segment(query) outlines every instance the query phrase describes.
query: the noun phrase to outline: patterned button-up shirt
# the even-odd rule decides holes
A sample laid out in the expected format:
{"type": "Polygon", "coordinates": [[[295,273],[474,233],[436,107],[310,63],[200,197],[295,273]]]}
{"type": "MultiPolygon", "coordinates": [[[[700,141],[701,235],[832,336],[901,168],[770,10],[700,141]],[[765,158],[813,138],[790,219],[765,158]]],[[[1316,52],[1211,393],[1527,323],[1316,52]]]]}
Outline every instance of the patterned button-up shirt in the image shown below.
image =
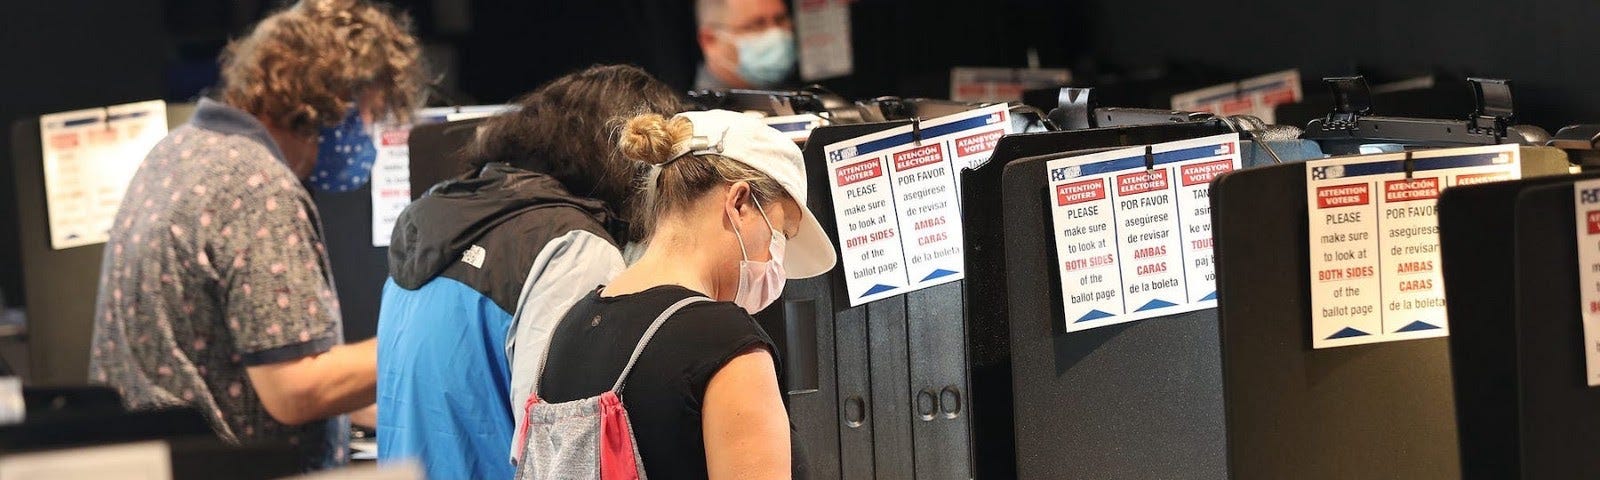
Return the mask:
{"type": "Polygon", "coordinates": [[[189,406],[200,409],[220,437],[231,442],[262,440],[290,442],[302,451],[307,470],[343,463],[348,441],[348,420],[341,417],[286,427],[269,416],[247,378],[246,367],[282,362],[324,352],[343,341],[339,310],[317,213],[310,196],[285,163],[281,153],[260,122],[241,110],[205,99],[189,123],[174,130],[151,151],[129,185],[106,247],[97,302],[90,380],[118,388],[131,409],[189,406]]]}

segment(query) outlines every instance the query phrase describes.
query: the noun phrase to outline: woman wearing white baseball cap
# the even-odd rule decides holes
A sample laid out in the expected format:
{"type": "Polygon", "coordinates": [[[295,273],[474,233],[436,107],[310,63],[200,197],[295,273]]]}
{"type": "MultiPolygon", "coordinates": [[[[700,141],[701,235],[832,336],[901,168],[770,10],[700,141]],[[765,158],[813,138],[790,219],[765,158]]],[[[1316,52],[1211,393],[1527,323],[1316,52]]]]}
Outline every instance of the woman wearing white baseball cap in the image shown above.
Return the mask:
{"type": "Polygon", "coordinates": [[[647,476],[655,478],[804,478],[805,462],[782,404],[773,343],[750,315],[775,302],[787,278],[807,278],[828,272],[836,262],[835,249],[806,205],[806,173],[799,149],[783,135],[748,115],[725,111],[687,112],[668,118],[649,114],[630,119],[621,133],[620,146],[625,156],[652,164],[636,221],[648,230],[648,245],[639,260],[610,283],[576,303],[556,328],[536,395],[550,405],[593,397],[610,389],[621,397],[647,476]],[[687,306],[661,317],[669,308],[685,301],[687,306]],[[639,354],[627,370],[635,346],[639,354]],[[657,317],[664,318],[647,338],[657,317]]]}

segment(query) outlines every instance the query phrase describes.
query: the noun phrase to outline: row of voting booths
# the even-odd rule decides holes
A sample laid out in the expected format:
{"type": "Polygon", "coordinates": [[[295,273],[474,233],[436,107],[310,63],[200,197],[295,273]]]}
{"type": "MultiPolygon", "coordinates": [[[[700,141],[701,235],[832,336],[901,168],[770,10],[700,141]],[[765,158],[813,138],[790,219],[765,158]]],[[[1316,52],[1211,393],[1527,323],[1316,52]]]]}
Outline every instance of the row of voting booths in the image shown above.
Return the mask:
{"type": "MultiPolygon", "coordinates": [[[[991,104],[890,97],[855,102],[824,90],[691,92],[698,106],[758,112],[801,144],[810,180],[809,205],[841,252],[840,268],[818,278],[790,281],[780,301],[756,317],[779,344],[787,406],[815,478],[984,478],[1413,479],[1600,478],[1600,359],[1600,324],[1600,278],[1600,182],[1585,170],[1600,164],[1600,127],[1579,125],[1552,133],[1517,123],[1509,82],[1478,78],[1441,88],[1471,97],[1422,92],[1374,95],[1361,77],[1326,78],[1327,93],[1279,109],[1277,126],[1249,116],[1117,107],[1120,91],[1066,88],[1029,92],[1027,103],[991,104]],[[1453,97],[1466,117],[1376,115],[1385,103],[1434,103],[1453,97]]],[[[316,198],[325,218],[350,218],[325,225],[350,338],[372,335],[386,252],[361,219],[383,215],[373,188],[316,198]]],[[[52,345],[71,345],[88,330],[87,304],[57,297],[92,295],[99,248],[57,250],[35,238],[29,244],[30,317],[70,320],[35,322],[30,333],[52,345]]],[[[407,151],[405,186],[411,199],[469,168],[454,155],[498,107],[449,111],[397,138],[407,151]]],[[[111,441],[204,434],[184,411],[148,415],[111,441]]],[[[25,222],[44,228],[43,171],[27,167],[17,172],[25,222]]],[[[57,446],[87,441],[47,422],[0,428],[0,443],[42,438],[57,446]]],[[[21,122],[13,130],[14,158],[40,158],[39,122],[21,122]]],[[[34,363],[75,371],[78,360],[35,348],[34,363]]],[[[129,415],[109,407],[70,419],[72,425],[109,422],[129,415]]],[[[94,399],[108,392],[33,390],[32,397],[94,399]]],[[[227,458],[208,445],[175,450],[196,459],[227,458]]]]}
{"type": "Polygon", "coordinates": [[[774,115],[774,124],[815,115],[804,144],[812,208],[841,251],[841,268],[820,278],[791,282],[781,302],[758,317],[784,340],[790,409],[818,475],[832,478],[1340,478],[1589,478],[1600,475],[1600,392],[1587,385],[1583,320],[1594,285],[1580,282],[1600,255],[1579,256],[1575,229],[1600,225],[1574,211],[1574,195],[1600,197],[1600,183],[1585,184],[1581,166],[1595,158],[1596,128],[1575,125],[1554,134],[1516,123],[1509,81],[1469,78],[1473,113],[1464,119],[1373,115],[1374,97],[1361,77],[1326,78],[1333,106],[1303,126],[1267,125],[1255,118],[1098,106],[1092,90],[1061,89],[1052,109],[899,99],[822,106],[826,92],[720,92],[701,95],[707,107],[740,106],[774,115]],[[961,280],[908,289],[860,290],[880,252],[858,244],[878,242],[862,178],[888,176],[906,280],[917,285],[918,243],[934,237],[921,213],[919,178],[896,175],[920,167],[926,146],[941,145],[959,197],[961,280]],[[963,159],[966,138],[950,136],[952,125],[1006,111],[1009,130],[989,140],[981,159],[963,159]],[[1122,267],[1122,283],[1100,292],[1077,288],[1118,274],[1081,273],[1165,255],[1176,260],[1122,267]],[[1184,270],[1187,298],[1143,300],[1173,282],[1157,279],[1166,267],[1184,270]],[[1071,216],[1170,208],[1178,221],[1147,214],[1094,224],[1072,221],[1071,216]],[[1074,309],[1111,292],[1139,301],[1114,312],[1074,309]],[[1173,251],[1139,244],[1171,226],[1173,251]],[[1080,199],[1105,203],[1100,210],[1059,208],[1080,199]],[[1107,225],[1124,249],[1104,255],[1107,225]],[[1152,187],[1172,190],[1163,200],[1136,197],[1152,187]],[[1096,179],[1080,186],[1057,180],[1059,175],[1096,179]]]}

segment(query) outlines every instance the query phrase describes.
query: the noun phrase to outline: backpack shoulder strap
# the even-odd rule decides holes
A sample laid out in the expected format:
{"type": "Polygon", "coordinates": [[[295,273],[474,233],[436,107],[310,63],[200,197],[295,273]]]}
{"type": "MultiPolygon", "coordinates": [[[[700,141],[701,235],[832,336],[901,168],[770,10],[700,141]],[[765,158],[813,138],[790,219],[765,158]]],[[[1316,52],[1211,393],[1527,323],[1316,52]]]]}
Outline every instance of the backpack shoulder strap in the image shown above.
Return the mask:
{"type": "Polygon", "coordinates": [[[633,350],[627,363],[614,384],[610,390],[620,395],[626,379],[643,351],[665,321],[681,309],[695,303],[712,301],[708,298],[703,296],[693,296],[679,301],[664,310],[652,323],[648,328],[633,350]]]}

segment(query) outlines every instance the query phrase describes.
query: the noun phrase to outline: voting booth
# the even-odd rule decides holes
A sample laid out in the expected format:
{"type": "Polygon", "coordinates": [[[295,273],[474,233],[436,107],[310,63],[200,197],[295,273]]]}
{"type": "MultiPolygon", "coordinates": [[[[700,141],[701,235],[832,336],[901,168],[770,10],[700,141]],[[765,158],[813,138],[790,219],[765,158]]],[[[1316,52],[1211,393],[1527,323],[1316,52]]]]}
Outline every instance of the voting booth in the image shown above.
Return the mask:
{"type": "MultiPolygon", "coordinates": [[[[1479,114],[1465,121],[1369,117],[1365,96],[1350,96],[1322,121],[1312,122],[1303,138],[1318,139],[1329,151],[1386,153],[1344,156],[1228,173],[1216,181],[1212,194],[1220,302],[1219,308],[1229,465],[1235,478],[1459,478],[1483,460],[1483,416],[1457,412],[1458,402],[1471,402],[1452,378],[1453,315],[1447,315],[1444,272],[1471,274],[1478,266],[1459,267],[1440,251],[1440,214],[1435,205],[1442,192],[1474,185],[1567,172],[1566,155],[1546,147],[1528,147],[1539,133],[1514,126],[1507,89],[1503,109],[1479,96],[1479,114]]],[[[1492,351],[1461,352],[1455,355],[1494,355],[1492,351]]],[[[1331,79],[1329,83],[1349,83],[1352,79],[1331,79]]]]}
{"type": "Polygon", "coordinates": [[[812,476],[823,478],[972,478],[976,448],[985,448],[973,440],[966,335],[966,307],[961,278],[965,271],[960,210],[958,171],[986,160],[996,141],[1009,132],[1043,128],[1043,115],[1003,105],[984,105],[911,99],[879,99],[860,106],[904,121],[819,126],[810,131],[804,152],[809,175],[809,205],[842,255],[841,267],[822,277],[788,282],[781,302],[756,316],[768,331],[790,336],[781,349],[788,370],[790,410],[811,459],[812,476]]]}
{"type": "Polygon", "coordinates": [[[144,155],[172,127],[187,120],[169,115],[166,102],[145,101],[104,107],[75,110],[19,120],[11,125],[11,157],[14,163],[18,211],[19,238],[28,317],[29,366],[35,383],[77,386],[87,381],[89,346],[104,243],[126,186],[144,155]]]}
{"type": "MultiPolygon", "coordinates": [[[[1508,81],[1473,78],[1464,84],[1474,102],[1466,119],[1374,115],[1372,94],[1361,77],[1327,78],[1332,106],[1300,130],[1241,113],[1279,112],[1303,97],[1297,72],[1286,71],[1198,90],[1170,91],[1175,109],[1103,107],[1095,90],[1055,88],[1053,109],[889,96],[854,103],[822,90],[695,92],[700,104],[767,113],[766,122],[804,146],[810,207],[839,251],[839,268],[820,277],[789,281],[779,301],[755,317],[777,343],[785,405],[815,478],[1198,478],[1202,479],[1467,478],[1584,478],[1600,476],[1600,389],[1600,259],[1600,184],[1596,174],[1568,175],[1571,165],[1600,157],[1600,128],[1574,127],[1555,136],[1515,122],[1508,81]]],[[[48,379],[81,384],[94,303],[61,299],[92,297],[101,261],[99,247],[115,190],[89,181],[65,182],[73,171],[110,168],[85,159],[122,159],[96,141],[135,151],[183,119],[159,101],[53,114],[17,123],[12,132],[18,168],[24,225],[48,234],[26,236],[30,301],[37,327],[33,363],[48,379]]],[[[401,211],[433,185],[471,170],[459,154],[500,106],[425,109],[413,125],[387,126],[375,134],[379,154],[369,186],[349,193],[314,193],[324,224],[349,339],[372,335],[386,270],[388,236],[401,211]]],[[[0,441],[67,447],[192,436],[202,426],[178,411],[141,417],[108,410],[92,421],[127,420],[108,440],[84,441],[82,420],[0,428],[0,441]]]]}
{"type": "Polygon", "coordinates": [[[1446,268],[1444,276],[1452,332],[1449,340],[1460,428],[1463,478],[1589,478],[1600,474],[1600,461],[1588,447],[1600,439],[1600,395],[1592,386],[1600,383],[1593,361],[1596,330],[1584,317],[1594,311],[1588,300],[1595,297],[1592,262],[1583,260],[1583,251],[1596,248],[1590,214],[1595,209],[1596,175],[1546,177],[1457,188],[1446,191],[1439,200],[1440,243],[1446,268]]]}
{"type": "MultiPolygon", "coordinates": [[[[1078,239],[1108,235],[1111,219],[1101,218],[1097,227],[1059,223],[1056,211],[1109,216],[1127,204],[1107,190],[1107,179],[1128,174],[1172,179],[1190,169],[1186,204],[1205,199],[1191,191],[1206,186],[1205,177],[1242,166],[1241,152],[1254,163],[1259,146],[1242,147],[1234,124],[1201,115],[1200,121],[1016,135],[1003,137],[988,163],[964,174],[964,216],[968,221],[970,326],[975,414],[980,445],[995,445],[1008,436],[1016,438],[1009,451],[990,446],[979,464],[1017,478],[1144,477],[1228,478],[1222,458],[1222,410],[1214,316],[1210,291],[1159,301],[1121,306],[1120,272],[1101,271],[1091,282],[1086,274],[1092,269],[1117,269],[1127,237],[1078,239]],[[1117,307],[1069,314],[1063,310],[1073,297],[1093,303],[1094,292],[1083,298],[1079,288],[1064,289],[1063,276],[1076,287],[1091,283],[1103,285],[1102,300],[1118,300],[1117,307]],[[1094,155],[1109,156],[1110,163],[1093,160],[1094,155]],[[1078,163],[1049,169],[1052,162],[1078,163]]],[[[1179,194],[1147,181],[1143,192],[1127,191],[1127,195],[1152,194],[1162,197],[1151,208],[1176,208],[1179,194]]],[[[1134,247],[1127,255],[1132,278],[1140,275],[1132,257],[1154,255],[1163,245],[1134,247]]],[[[1171,248],[1171,274],[1180,275],[1187,260],[1180,248],[1171,248]]],[[[1101,123],[1118,117],[1115,109],[1094,109],[1101,123]]],[[[1122,112],[1152,118],[1186,114],[1179,112],[1122,112]]]]}

